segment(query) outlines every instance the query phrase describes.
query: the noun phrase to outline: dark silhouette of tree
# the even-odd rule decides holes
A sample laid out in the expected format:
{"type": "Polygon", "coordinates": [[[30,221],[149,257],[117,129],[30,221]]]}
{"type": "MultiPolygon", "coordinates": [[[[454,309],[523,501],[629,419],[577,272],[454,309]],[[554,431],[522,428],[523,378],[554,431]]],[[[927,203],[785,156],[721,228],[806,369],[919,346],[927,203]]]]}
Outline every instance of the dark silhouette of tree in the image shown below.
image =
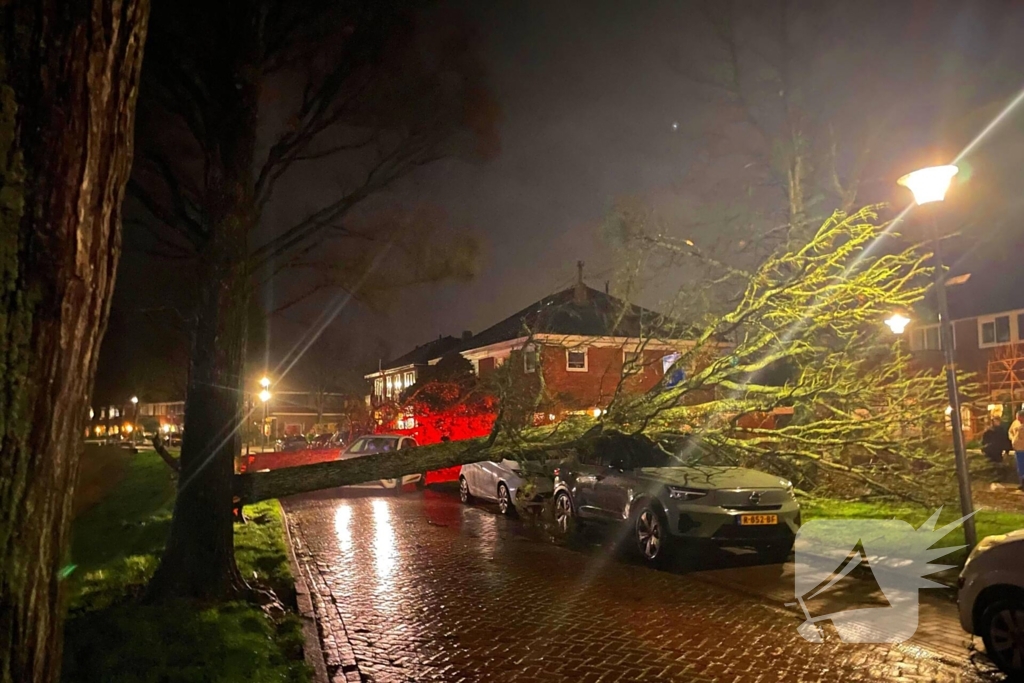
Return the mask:
{"type": "Polygon", "coordinates": [[[141,57],[149,9],[147,0],[8,1],[0,6],[0,275],[4,284],[0,309],[0,361],[3,367],[0,416],[0,679],[4,683],[46,683],[58,679],[62,647],[61,567],[69,534],[72,495],[100,342],[106,323],[120,248],[121,203],[132,156],[131,138],[141,57]]]}
{"type": "MultiPolygon", "coordinates": [[[[231,501],[232,463],[240,448],[239,426],[247,421],[241,398],[250,378],[244,377],[247,302],[254,287],[287,271],[318,269],[334,290],[356,293],[391,256],[413,248],[416,241],[392,224],[363,226],[350,215],[361,203],[421,167],[445,156],[491,154],[497,142],[492,130],[496,111],[487,95],[466,26],[453,17],[431,15],[421,3],[398,0],[220,3],[163,0],[155,5],[141,92],[138,129],[139,155],[131,180],[131,193],[148,214],[147,222],[165,255],[189,260],[195,291],[181,474],[170,537],[151,587],[151,595],[223,599],[246,589],[233,558],[231,501]],[[321,174],[337,179],[334,192],[316,193],[297,211],[280,194],[300,177],[307,179],[321,174]],[[334,268],[319,257],[339,249],[345,268],[334,268]],[[275,221],[264,218],[273,206],[275,221]]],[[[464,274],[463,259],[453,259],[454,266],[440,271],[443,276],[464,274]]]]}

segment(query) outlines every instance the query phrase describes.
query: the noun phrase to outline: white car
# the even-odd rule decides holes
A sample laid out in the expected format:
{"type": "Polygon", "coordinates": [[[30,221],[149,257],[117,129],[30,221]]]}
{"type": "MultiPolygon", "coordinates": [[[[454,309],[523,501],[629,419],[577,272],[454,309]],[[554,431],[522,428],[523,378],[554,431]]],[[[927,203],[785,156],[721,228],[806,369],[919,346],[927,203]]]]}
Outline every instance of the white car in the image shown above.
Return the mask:
{"type": "Polygon", "coordinates": [[[1002,535],[990,536],[981,540],[969,556],[958,580],[958,602],[960,621],[964,631],[982,637],[988,657],[1013,680],[1024,679],[1024,529],[1002,535]]]}
{"type": "MultiPolygon", "coordinates": [[[[417,446],[415,439],[404,435],[388,434],[373,434],[360,437],[341,452],[339,459],[344,460],[386,452],[396,452],[400,450],[417,446]]],[[[410,474],[402,477],[400,486],[397,479],[380,479],[382,486],[387,489],[399,489],[406,484],[411,483],[424,484],[425,480],[425,474],[410,474]]]]}
{"type": "MultiPolygon", "coordinates": [[[[514,513],[517,492],[524,483],[518,462],[506,459],[499,462],[486,461],[463,465],[459,474],[460,500],[467,504],[476,499],[497,502],[500,512],[504,515],[510,515],[514,513]]],[[[535,480],[536,491],[531,502],[538,500],[546,495],[550,496],[552,490],[550,479],[545,477],[535,480]]]]}

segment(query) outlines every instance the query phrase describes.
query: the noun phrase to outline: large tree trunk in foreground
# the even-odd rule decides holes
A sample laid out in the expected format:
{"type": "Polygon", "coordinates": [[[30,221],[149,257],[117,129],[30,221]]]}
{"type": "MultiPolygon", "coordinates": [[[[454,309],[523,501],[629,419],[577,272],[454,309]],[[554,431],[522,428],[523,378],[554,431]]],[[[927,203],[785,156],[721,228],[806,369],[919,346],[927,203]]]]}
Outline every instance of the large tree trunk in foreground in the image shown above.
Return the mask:
{"type": "Polygon", "coordinates": [[[259,21],[258,4],[240,3],[224,36],[226,61],[209,67],[222,70],[224,88],[211,95],[218,100],[206,125],[216,127],[216,147],[210,150],[210,167],[204,179],[203,213],[208,222],[206,242],[199,248],[200,265],[198,291],[185,410],[185,430],[180,460],[180,478],[168,543],[150,587],[151,598],[178,597],[215,600],[236,597],[246,588],[235,563],[233,540],[232,488],[235,457],[241,452],[241,430],[246,418],[242,414],[243,378],[249,287],[247,267],[248,235],[253,226],[255,207],[252,172],[256,134],[260,72],[250,66],[258,62],[259,21]]]}
{"type": "Polygon", "coordinates": [[[0,680],[4,683],[39,683],[58,679],[62,648],[61,595],[58,573],[64,559],[81,440],[102,332],[105,328],[120,246],[120,207],[130,163],[135,98],[149,6],[147,0],[44,0],[0,3],[0,276],[3,280],[0,309],[0,611],[0,680]]]}

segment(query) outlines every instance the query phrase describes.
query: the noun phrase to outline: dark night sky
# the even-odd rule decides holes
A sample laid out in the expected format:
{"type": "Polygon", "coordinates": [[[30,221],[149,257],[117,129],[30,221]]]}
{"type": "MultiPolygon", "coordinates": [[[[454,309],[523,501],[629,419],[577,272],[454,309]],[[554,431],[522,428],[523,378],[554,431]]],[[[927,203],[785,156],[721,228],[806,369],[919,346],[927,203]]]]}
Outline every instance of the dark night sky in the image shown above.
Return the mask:
{"type": "MultiPolygon", "coordinates": [[[[577,259],[585,260],[589,284],[598,288],[613,275],[613,251],[602,238],[601,223],[617,201],[630,198],[653,208],[668,225],[685,226],[703,215],[710,187],[720,195],[742,190],[735,158],[717,157],[719,145],[709,132],[721,113],[716,103],[672,66],[679,54],[702,53],[709,37],[685,2],[491,0],[461,4],[479,30],[484,63],[502,112],[500,155],[486,162],[443,161],[422,170],[370,206],[439,207],[452,231],[475,235],[483,246],[478,275],[472,282],[419,287],[402,293],[382,312],[351,305],[325,333],[352,341],[352,359],[363,363],[388,349],[395,355],[440,334],[478,331],[529,303],[572,283],[577,259]]],[[[1024,9],[1011,3],[848,3],[851,14],[847,39],[856,51],[892,51],[893,74],[854,73],[853,84],[891,77],[897,85],[882,91],[880,100],[842,101],[851,91],[842,84],[825,83],[818,94],[855,117],[871,116],[893,104],[884,98],[899,98],[904,102],[872,167],[873,181],[864,190],[869,199],[905,200],[891,184],[917,149],[934,139],[955,154],[1024,85],[1019,70],[1024,9]]],[[[967,159],[974,167],[973,181],[1015,186],[1024,165],[1024,146],[1019,143],[1024,115],[1016,113],[967,159]]],[[[139,282],[163,282],[157,268],[129,251],[123,262],[115,308],[123,311],[149,306],[166,294],[139,282]]],[[[300,335],[331,296],[326,294],[271,321],[271,358],[279,357],[300,335]]],[[[988,235],[1019,236],[1020,192],[996,190],[986,199],[988,235]]],[[[266,215],[271,224],[308,199],[302,192],[330,191],[318,178],[304,178],[266,215]]],[[[280,301],[297,282],[278,281],[265,300],[280,301]]],[[[654,305],[669,293],[664,282],[642,302],[654,305]]],[[[714,239],[697,231],[686,236],[714,239]]]]}

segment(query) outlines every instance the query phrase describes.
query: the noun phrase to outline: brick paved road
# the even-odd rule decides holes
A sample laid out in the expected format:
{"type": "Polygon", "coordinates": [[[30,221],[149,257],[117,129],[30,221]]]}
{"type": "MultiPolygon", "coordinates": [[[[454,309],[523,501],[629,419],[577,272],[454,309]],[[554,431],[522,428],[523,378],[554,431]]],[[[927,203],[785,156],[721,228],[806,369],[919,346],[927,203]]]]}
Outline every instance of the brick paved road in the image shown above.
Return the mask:
{"type": "MultiPolygon", "coordinates": [[[[612,556],[603,546],[564,548],[544,541],[522,523],[500,517],[488,507],[462,507],[452,495],[431,491],[389,497],[371,489],[349,489],[285,502],[298,559],[312,592],[331,681],[563,681],[577,683],[624,681],[997,681],[957,647],[930,647],[927,638],[892,647],[841,643],[834,633],[822,644],[807,643],[796,634],[800,616],[781,602],[791,593],[792,579],[778,566],[683,574],[649,569],[612,556]]],[[[932,630],[957,631],[950,604],[932,620],[932,630]]],[[[947,641],[961,635],[946,633],[947,641]]]]}

